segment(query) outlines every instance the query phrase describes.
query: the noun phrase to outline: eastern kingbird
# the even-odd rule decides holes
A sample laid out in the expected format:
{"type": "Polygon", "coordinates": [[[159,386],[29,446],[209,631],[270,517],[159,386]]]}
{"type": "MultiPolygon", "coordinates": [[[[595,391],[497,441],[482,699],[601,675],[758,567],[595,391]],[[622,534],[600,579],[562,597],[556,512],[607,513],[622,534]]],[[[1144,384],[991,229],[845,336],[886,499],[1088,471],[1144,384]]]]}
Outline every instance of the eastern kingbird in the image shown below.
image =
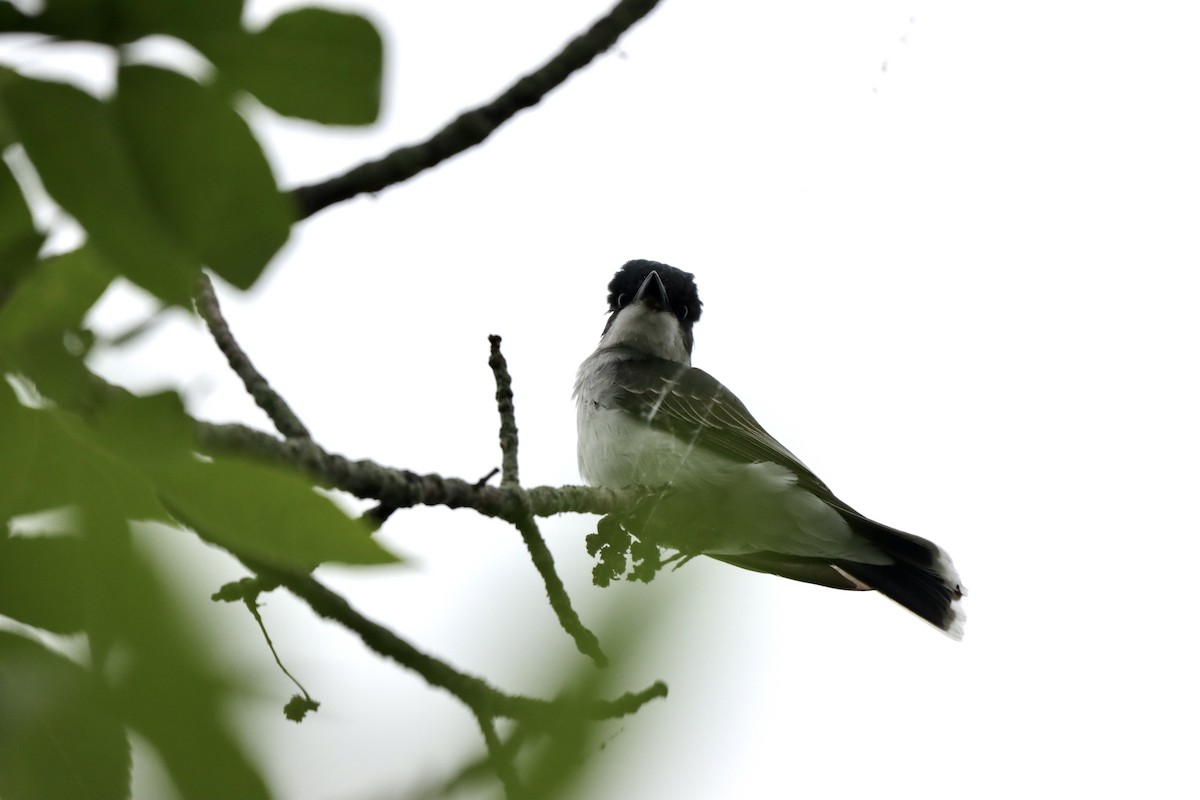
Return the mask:
{"type": "Polygon", "coordinates": [[[635,532],[648,541],[689,554],[703,554],[748,569],[839,589],[877,590],[957,639],[963,635],[962,585],[948,555],[932,542],[867,519],[841,500],[794,455],[762,428],[739,399],[708,373],[690,366],[694,325],[702,313],[694,275],[662,263],[636,259],[625,264],[608,285],[609,316],[597,349],[581,364],[575,387],[578,410],[578,456],[581,475],[589,484],[614,488],[640,485],[665,488],[635,532]]]}

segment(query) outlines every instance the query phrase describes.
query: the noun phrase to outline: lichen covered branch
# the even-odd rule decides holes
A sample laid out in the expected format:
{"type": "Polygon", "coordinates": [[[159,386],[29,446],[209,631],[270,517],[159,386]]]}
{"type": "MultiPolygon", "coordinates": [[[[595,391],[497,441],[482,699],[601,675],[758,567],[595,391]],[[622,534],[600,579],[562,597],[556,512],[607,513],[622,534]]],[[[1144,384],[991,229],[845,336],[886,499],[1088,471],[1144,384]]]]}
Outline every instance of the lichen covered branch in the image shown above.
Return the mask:
{"type": "MultiPolygon", "coordinates": [[[[535,567],[542,578],[550,604],[563,628],[574,640],[580,652],[590,657],[599,666],[607,666],[607,660],[594,633],[584,626],[571,604],[564,585],[556,572],[552,555],[531,513],[526,511],[510,520],[521,534],[535,567]]],[[[496,398],[500,420],[499,440],[502,452],[502,489],[519,489],[518,445],[519,439],[516,423],[512,379],[500,349],[501,337],[493,334],[489,339],[491,345],[489,362],[494,374],[497,388],[496,398]]]]}
{"type": "Polygon", "coordinates": [[[212,283],[207,274],[201,272],[197,280],[196,297],[196,307],[206,323],[215,341],[230,365],[256,403],[268,416],[282,435],[290,439],[296,438],[309,439],[310,434],[306,427],[284,399],[269,384],[265,378],[255,367],[234,337],[221,311],[212,283]]]}
{"type": "Polygon", "coordinates": [[[511,375],[508,371],[506,361],[500,349],[501,337],[497,335],[490,335],[489,340],[491,346],[489,360],[489,365],[493,371],[496,383],[496,398],[500,421],[499,439],[502,453],[501,487],[519,487],[518,446],[519,440],[515,417],[515,409],[511,375]]]}
{"type": "Polygon", "coordinates": [[[649,493],[650,489],[633,487],[619,490],[585,486],[537,487],[528,489],[499,487],[432,474],[422,474],[383,466],[369,459],[354,460],[327,451],[311,440],[296,439],[285,440],[240,424],[198,423],[197,433],[201,446],[212,451],[252,458],[303,471],[317,483],[347,492],[363,499],[374,499],[395,508],[438,505],[453,508],[471,508],[483,515],[513,521],[525,512],[539,517],[567,513],[609,514],[631,506],[649,493]]]}

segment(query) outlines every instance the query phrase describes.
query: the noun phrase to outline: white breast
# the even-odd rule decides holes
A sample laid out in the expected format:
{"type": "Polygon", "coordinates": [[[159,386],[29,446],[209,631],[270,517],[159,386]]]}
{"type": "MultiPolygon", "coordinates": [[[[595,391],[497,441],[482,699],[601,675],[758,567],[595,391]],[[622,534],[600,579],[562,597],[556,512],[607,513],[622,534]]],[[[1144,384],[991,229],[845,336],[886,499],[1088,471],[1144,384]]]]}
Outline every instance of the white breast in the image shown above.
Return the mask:
{"type": "Polygon", "coordinates": [[[650,426],[620,410],[601,407],[581,396],[578,411],[578,453],[580,474],[589,484],[619,488],[631,485],[671,486],[674,490],[657,503],[646,529],[658,543],[685,551],[734,554],[767,550],[823,558],[848,558],[869,563],[889,563],[890,559],[853,533],[840,514],[817,497],[797,485],[794,475],[784,467],[768,462],[744,464],[723,457],[650,426]]]}

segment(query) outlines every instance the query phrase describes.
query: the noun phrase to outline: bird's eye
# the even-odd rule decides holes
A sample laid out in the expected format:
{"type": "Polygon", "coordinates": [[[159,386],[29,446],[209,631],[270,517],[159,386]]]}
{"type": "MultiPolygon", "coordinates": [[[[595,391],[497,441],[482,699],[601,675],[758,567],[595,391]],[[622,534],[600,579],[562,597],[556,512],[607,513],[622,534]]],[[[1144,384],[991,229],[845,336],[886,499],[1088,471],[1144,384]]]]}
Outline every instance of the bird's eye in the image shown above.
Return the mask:
{"type": "Polygon", "coordinates": [[[625,293],[622,293],[618,296],[616,304],[618,308],[622,308],[624,304],[625,293]]]}

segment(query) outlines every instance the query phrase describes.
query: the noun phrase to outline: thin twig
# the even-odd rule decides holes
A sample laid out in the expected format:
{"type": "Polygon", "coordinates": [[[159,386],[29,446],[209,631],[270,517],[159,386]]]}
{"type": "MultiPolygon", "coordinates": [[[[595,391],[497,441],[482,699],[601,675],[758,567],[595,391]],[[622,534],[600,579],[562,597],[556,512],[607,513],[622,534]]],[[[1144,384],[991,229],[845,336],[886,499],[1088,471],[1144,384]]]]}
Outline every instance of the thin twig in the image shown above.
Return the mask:
{"type": "MultiPolygon", "coordinates": [[[[582,622],[573,608],[565,587],[556,572],[552,556],[531,513],[526,508],[523,513],[510,519],[520,532],[536,569],[542,578],[550,604],[563,628],[574,640],[580,652],[590,657],[599,666],[607,666],[607,659],[600,646],[598,638],[582,622]]],[[[500,420],[499,440],[502,452],[502,489],[519,490],[518,444],[519,440],[511,378],[505,359],[500,349],[501,336],[491,334],[489,364],[493,371],[496,383],[496,398],[500,420]]]]}
{"type": "Polygon", "coordinates": [[[248,597],[244,603],[256,621],[272,655],[278,667],[293,683],[309,702],[315,703],[305,688],[290,672],[284,665],[279,656],[258,610],[258,602],[248,597]]]}
{"type": "Polygon", "coordinates": [[[572,606],[564,585],[555,570],[552,556],[532,515],[527,515],[514,523],[520,532],[536,568],[543,579],[549,601],[563,629],[573,638],[579,651],[592,659],[597,666],[607,666],[608,661],[595,634],[583,624],[572,606]]]}
{"type": "Polygon", "coordinates": [[[400,148],[377,160],[368,162],[320,183],[296,188],[291,191],[300,220],[326,207],[364,193],[377,192],[408,179],[482,142],[494,131],[519,112],[538,103],[546,95],[615,44],[621,35],[651,11],[660,0],[621,0],[609,13],[567,44],[560,52],[535,71],[522,77],[490,103],[463,113],[425,142],[400,148]]]}
{"type": "Polygon", "coordinates": [[[289,439],[298,438],[311,439],[309,432],[281,395],[273,390],[265,378],[255,367],[234,337],[222,313],[211,281],[205,273],[201,272],[197,281],[196,304],[198,311],[205,320],[214,339],[231,367],[240,378],[257,405],[267,414],[281,434],[289,439]]]}
{"type": "Polygon", "coordinates": [[[474,485],[475,488],[479,488],[486,485],[493,477],[500,473],[500,468],[494,468],[479,479],[474,485]]]}
{"type": "Polygon", "coordinates": [[[512,378],[507,369],[506,361],[500,349],[501,337],[497,335],[489,335],[490,348],[489,364],[494,374],[496,385],[496,398],[500,420],[499,440],[502,452],[502,472],[501,487],[519,487],[518,445],[519,441],[515,417],[514,396],[512,390],[512,378]]]}

